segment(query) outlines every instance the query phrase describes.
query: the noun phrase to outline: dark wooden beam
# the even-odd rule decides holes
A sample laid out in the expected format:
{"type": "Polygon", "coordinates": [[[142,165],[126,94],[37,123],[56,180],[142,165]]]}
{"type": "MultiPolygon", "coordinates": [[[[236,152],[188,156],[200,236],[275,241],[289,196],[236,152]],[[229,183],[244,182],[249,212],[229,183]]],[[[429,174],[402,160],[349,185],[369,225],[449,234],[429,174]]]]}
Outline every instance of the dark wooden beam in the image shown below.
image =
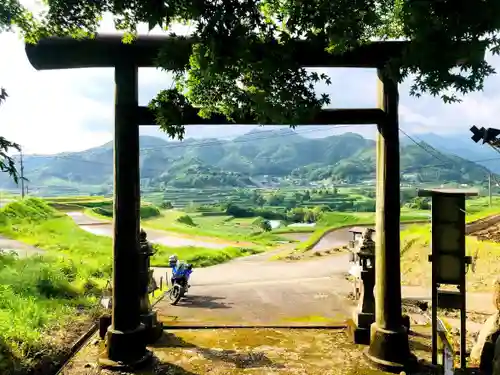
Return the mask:
{"type": "MultiPolygon", "coordinates": [[[[182,37],[160,36],[139,36],[133,43],[123,44],[121,35],[117,34],[111,35],[101,34],[91,39],[75,39],[67,37],[53,37],[41,39],[36,45],[26,44],[26,52],[29,60],[33,67],[38,70],[104,67],[113,67],[119,63],[127,62],[140,67],[156,67],[155,61],[161,47],[168,48],[167,56],[172,57],[172,67],[181,67],[188,63],[192,46],[197,40],[182,37]]],[[[389,58],[400,56],[409,43],[397,41],[375,42],[361,46],[341,55],[334,55],[326,52],[327,43],[319,41],[295,41],[290,47],[297,62],[303,67],[344,67],[373,68],[384,64],[389,58]]],[[[279,47],[275,44],[267,43],[253,46],[252,54],[257,60],[265,54],[275,52],[279,47]]]]}
{"type": "Polygon", "coordinates": [[[144,327],[141,323],[140,316],[140,296],[139,219],[140,198],[139,155],[139,128],[135,122],[134,111],[138,104],[138,70],[136,66],[125,63],[116,67],[115,72],[115,123],[114,146],[114,191],[113,214],[113,294],[112,325],[107,332],[106,354],[99,359],[102,366],[114,367],[118,363],[136,363],[142,361],[148,354],[144,337],[144,327]]]}
{"type": "MultiPolygon", "coordinates": [[[[365,125],[370,124],[374,125],[383,121],[385,114],[381,109],[362,108],[360,109],[325,109],[320,112],[310,121],[300,125],[338,125],[342,124],[365,125]]],[[[206,119],[199,117],[195,108],[193,108],[189,111],[185,112],[184,119],[184,124],[189,125],[241,125],[256,124],[255,119],[250,117],[238,119],[234,122],[229,122],[224,115],[215,115],[210,118],[206,119]]],[[[138,107],[137,114],[137,121],[139,125],[156,125],[155,114],[147,107],[138,107]]],[[[260,125],[282,125],[284,124],[264,123],[260,125]]]]}

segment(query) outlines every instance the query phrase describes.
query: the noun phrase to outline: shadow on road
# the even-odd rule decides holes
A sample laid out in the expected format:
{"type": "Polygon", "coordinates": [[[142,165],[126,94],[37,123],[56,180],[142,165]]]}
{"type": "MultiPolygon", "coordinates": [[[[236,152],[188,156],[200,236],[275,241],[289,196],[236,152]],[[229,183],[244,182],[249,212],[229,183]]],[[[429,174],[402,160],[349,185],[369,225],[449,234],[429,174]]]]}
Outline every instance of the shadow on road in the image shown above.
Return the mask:
{"type": "Polygon", "coordinates": [[[226,303],[222,302],[217,302],[226,298],[222,297],[206,296],[198,295],[187,295],[179,302],[177,306],[184,307],[196,308],[219,309],[231,309],[231,304],[226,303]]]}
{"type": "Polygon", "coordinates": [[[153,345],[150,347],[158,349],[163,348],[188,348],[202,355],[209,360],[221,361],[232,364],[237,368],[243,369],[258,368],[262,367],[271,368],[283,368],[285,365],[275,363],[264,354],[265,353],[255,351],[247,352],[238,352],[234,350],[202,348],[187,342],[174,334],[168,332],[164,332],[162,337],[153,345]]]}

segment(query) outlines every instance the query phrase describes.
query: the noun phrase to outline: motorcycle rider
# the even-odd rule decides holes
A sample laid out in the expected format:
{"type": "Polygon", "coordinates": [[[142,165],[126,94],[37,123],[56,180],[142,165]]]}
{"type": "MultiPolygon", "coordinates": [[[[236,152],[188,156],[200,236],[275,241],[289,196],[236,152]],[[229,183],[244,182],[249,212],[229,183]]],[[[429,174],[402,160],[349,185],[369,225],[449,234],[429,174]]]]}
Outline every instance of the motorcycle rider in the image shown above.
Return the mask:
{"type": "Polygon", "coordinates": [[[175,277],[179,274],[183,273],[186,278],[190,278],[189,277],[192,271],[192,265],[190,264],[185,264],[184,262],[180,262],[178,259],[177,255],[174,254],[169,257],[169,267],[172,268],[172,274],[171,281],[172,285],[174,285],[175,277]]]}
{"type": "Polygon", "coordinates": [[[176,274],[178,270],[179,262],[177,255],[174,254],[169,257],[169,267],[172,268],[172,275],[171,280],[172,286],[174,283],[174,277],[176,274]]]}

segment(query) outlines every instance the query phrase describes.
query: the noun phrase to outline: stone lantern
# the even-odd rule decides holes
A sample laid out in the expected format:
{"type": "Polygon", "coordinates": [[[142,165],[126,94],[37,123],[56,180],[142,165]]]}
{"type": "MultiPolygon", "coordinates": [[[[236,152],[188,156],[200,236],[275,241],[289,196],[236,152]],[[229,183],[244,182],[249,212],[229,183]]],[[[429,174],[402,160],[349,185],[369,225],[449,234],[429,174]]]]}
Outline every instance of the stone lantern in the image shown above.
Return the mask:
{"type": "Polygon", "coordinates": [[[361,267],[361,294],[358,306],[354,313],[353,320],[355,325],[353,334],[355,342],[361,344],[370,344],[370,334],[371,326],[375,321],[375,301],[374,297],[375,275],[375,243],[372,238],[374,230],[370,228],[366,228],[363,233],[357,253],[357,258],[361,267]]]}

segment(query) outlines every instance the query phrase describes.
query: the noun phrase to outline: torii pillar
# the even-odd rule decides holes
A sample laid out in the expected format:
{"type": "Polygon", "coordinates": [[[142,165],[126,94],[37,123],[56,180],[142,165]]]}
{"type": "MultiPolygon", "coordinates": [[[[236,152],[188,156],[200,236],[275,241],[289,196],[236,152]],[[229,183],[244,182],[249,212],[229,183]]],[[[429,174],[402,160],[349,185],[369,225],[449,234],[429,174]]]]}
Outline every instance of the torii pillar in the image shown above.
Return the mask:
{"type": "Polygon", "coordinates": [[[114,164],[113,267],[113,296],[112,323],[106,334],[106,351],[99,361],[102,366],[114,368],[139,364],[149,359],[152,355],[146,348],[148,333],[141,321],[140,298],[140,246],[139,242],[140,220],[139,128],[140,122],[140,110],[138,104],[138,67],[152,67],[154,59],[157,55],[159,40],[154,38],[132,45],[123,44],[119,35],[110,35],[88,40],[76,40],[69,38],[49,38],[41,40],[37,45],[26,45],[26,53],[32,65],[38,70],[101,67],[114,68],[115,90],[114,164]]]}

